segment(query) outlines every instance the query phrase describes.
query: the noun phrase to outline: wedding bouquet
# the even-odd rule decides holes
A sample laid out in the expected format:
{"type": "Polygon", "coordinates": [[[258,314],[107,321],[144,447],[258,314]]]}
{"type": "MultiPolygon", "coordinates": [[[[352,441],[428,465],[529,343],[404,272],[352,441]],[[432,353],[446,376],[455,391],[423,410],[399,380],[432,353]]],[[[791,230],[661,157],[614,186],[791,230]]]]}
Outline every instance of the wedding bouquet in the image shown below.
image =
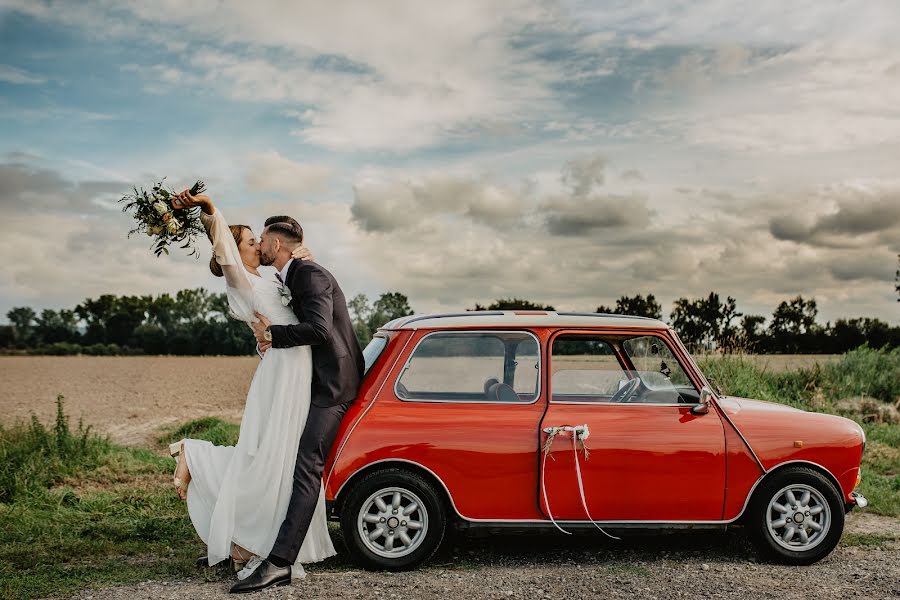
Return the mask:
{"type": "MultiPolygon", "coordinates": [[[[133,188],[134,193],[123,196],[119,203],[124,203],[123,212],[131,212],[137,226],[128,233],[128,237],[135,233],[144,233],[154,239],[152,246],[157,257],[164,253],[169,255],[169,244],[179,244],[182,249],[191,249],[190,255],[199,257],[199,252],[194,245],[196,237],[206,233],[199,217],[201,211],[201,207],[181,208],[172,208],[171,199],[177,193],[163,187],[163,180],[152,187],[149,192],[137,187],[133,188]]],[[[191,195],[201,194],[205,189],[205,184],[198,180],[190,190],[191,195]]]]}

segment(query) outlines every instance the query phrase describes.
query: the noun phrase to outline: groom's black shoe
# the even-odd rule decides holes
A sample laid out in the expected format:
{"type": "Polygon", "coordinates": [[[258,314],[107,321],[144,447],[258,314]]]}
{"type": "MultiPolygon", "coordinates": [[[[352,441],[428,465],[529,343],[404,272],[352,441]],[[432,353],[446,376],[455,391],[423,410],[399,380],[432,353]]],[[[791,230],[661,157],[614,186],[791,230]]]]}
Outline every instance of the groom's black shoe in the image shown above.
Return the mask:
{"type": "Polygon", "coordinates": [[[291,566],[281,567],[276,566],[267,559],[262,562],[250,576],[232,586],[229,593],[244,593],[260,591],[269,587],[275,587],[285,585],[289,585],[291,581],[291,566]]]}

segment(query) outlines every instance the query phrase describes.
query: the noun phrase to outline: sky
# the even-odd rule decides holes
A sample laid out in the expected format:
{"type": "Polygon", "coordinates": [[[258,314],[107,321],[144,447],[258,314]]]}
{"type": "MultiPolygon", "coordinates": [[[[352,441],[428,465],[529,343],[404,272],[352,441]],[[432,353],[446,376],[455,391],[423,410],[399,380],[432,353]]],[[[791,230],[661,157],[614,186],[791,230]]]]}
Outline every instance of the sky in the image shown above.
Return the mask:
{"type": "Polygon", "coordinates": [[[900,304],[893,286],[900,241],[900,3],[893,0],[620,1],[464,0],[441,2],[108,1],[0,0],[0,273],[0,315],[14,306],[64,309],[101,294],[157,294],[201,286],[220,292],[224,283],[208,273],[206,244],[200,260],[183,255],[155,258],[146,239],[125,237],[132,224],[116,201],[134,185],[148,187],[160,178],[179,190],[200,178],[229,223],[248,223],[258,234],[267,215],[289,214],[301,221],[315,259],[334,273],[347,296],[402,291],[417,312],[455,311],[503,297],[521,297],[569,310],[592,311],[624,294],[653,293],[667,315],[677,297],[734,296],[742,313],[769,315],[779,302],[800,294],[817,299],[821,320],[870,315],[900,325],[900,304]]]}

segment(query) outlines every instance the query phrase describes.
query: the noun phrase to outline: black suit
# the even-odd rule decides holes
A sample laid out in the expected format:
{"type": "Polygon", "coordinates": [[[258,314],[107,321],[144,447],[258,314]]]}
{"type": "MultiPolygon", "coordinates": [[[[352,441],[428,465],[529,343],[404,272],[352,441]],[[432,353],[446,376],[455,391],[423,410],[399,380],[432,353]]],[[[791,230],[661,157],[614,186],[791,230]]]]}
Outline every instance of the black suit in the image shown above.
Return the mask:
{"type": "Polygon", "coordinates": [[[296,559],[312,518],[318,500],[325,460],[333,443],[342,418],[357,394],[364,370],[364,359],[355,335],[343,292],[331,273],[314,262],[294,260],[290,266],[284,284],[290,291],[293,300],[291,307],[301,323],[294,325],[271,325],[272,348],[283,348],[304,345],[311,345],[313,369],[311,391],[311,406],[299,445],[293,480],[292,494],[285,517],[270,555],[292,564],[296,559]]]}

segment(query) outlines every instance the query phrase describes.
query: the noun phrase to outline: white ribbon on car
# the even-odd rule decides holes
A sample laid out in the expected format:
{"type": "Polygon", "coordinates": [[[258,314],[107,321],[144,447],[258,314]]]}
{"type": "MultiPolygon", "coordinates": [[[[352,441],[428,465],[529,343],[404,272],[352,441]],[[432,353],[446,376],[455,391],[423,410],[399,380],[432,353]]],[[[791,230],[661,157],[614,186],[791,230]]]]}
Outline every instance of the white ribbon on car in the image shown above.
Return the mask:
{"type": "Polygon", "coordinates": [[[541,489],[548,516],[555,527],[564,534],[571,535],[571,532],[565,530],[558,524],[553,516],[547,493],[545,479],[547,457],[551,455],[551,447],[556,435],[571,433],[572,444],[578,485],[581,502],[588,519],[598,530],[611,539],[619,540],[619,538],[610,534],[600,527],[590,514],[586,501],[577,445],[580,441],[586,460],[590,457],[584,442],[590,435],[588,424],[578,426],[571,426],[549,427],[542,430],[549,435],[543,447],[543,455],[541,471],[541,489]]]}

